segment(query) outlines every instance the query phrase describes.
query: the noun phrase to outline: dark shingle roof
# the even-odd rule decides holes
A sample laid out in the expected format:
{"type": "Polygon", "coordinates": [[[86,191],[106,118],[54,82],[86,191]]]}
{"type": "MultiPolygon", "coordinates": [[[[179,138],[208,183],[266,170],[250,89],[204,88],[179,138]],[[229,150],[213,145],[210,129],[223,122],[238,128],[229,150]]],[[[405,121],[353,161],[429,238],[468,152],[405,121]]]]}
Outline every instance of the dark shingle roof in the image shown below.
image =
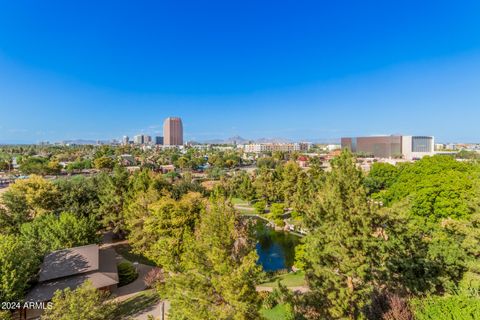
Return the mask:
{"type": "Polygon", "coordinates": [[[95,288],[102,288],[118,284],[119,281],[115,256],[115,251],[111,248],[101,249],[96,245],[87,245],[89,246],[78,247],[57,251],[47,255],[42,266],[39,283],[27,294],[26,301],[43,302],[51,300],[56,290],[62,290],[66,288],[74,289],[79,286],[85,281],[89,280],[95,288]]]}
{"type": "Polygon", "coordinates": [[[56,251],[46,255],[42,264],[40,274],[39,281],[42,282],[88,272],[98,270],[99,266],[99,249],[98,245],[94,244],[93,245],[89,245],[56,251]]]}

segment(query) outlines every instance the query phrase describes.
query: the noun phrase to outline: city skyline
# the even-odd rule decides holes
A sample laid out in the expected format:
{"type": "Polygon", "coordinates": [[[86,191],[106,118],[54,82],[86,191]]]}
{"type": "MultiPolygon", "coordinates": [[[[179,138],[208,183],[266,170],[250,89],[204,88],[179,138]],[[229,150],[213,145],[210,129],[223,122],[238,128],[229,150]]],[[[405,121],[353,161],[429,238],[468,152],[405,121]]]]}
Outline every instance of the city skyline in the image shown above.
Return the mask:
{"type": "Polygon", "coordinates": [[[202,141],[240,136],[246,139],[281,138],[296,141],[332,141],[344,136],[390,134],[433,135],[441,142],[480,142],[476,121],[480,116],[480,97],[477,92],[480,81],[480,23],[475,14],[480,8],[480,3],[470,0],[454,7],[447,2],[422,2],[406,1],[401,5],[381,2],[365,3],[348,2],[348,13],[339,5],[306,1],[294,6],[290,3],[214,2],[207,4],[149,3],[137,5],[84,2],[77,4],[45,2],[27,4],[20,1],[0,4],[0,143],[30,143],[79,139],[104,140],[145,133],[161,136],[163,119],[171,114],[181,117],[184,123],[184,140],[202,141]]]}

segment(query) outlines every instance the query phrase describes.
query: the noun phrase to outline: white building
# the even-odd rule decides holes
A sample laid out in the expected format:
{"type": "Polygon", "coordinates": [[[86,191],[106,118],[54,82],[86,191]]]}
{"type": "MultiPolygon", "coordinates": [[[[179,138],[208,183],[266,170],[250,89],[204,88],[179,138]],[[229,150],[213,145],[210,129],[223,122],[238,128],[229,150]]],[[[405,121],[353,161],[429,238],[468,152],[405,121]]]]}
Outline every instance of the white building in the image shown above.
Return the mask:
{"type": "Polygon", "coordinates": [[[420,159],[425,156],[433,156],[435,153],[435,145],[433,136],[402,136],[402,144],[401,146],[403,158],[407,160],[411,160],[420,159]]]}
{"type": "Polygon", "coordinates": [[[238,145],[238,148],[243,149],[244,152],[249,153],[254,153],[273,152],[278,151],[283,152],[306,151],[308,150],[308,143],[264,143],[262,144],[252,144],[238,145]]]}

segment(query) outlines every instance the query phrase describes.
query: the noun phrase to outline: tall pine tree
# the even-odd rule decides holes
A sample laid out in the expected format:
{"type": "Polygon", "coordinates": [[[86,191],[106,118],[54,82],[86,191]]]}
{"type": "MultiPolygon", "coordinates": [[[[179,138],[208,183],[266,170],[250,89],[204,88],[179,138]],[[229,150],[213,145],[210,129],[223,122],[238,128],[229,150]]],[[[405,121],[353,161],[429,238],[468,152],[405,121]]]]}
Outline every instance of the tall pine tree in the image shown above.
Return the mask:
{"type": "Polygon", "coordinates": [[[362,312],[369,302],[374,286],[374,281],[380,274],[382,263],[379,256],[386,235],[381,226],[380,216],[376,212],[367,197],[363,184],[362,172],[356,167],[355,160],[348,151],[344,151],[341,155],[332,162],[332,171],[328,174],[324,187],[318,194],[313,206],[307,213],[306,222],[310,232],[305,239],[305,253],[303,259],[305,265],[306,279],[311,291],[305,298],[307,307],[303,312],[310,318],[345,319],[359,319],[363,318],[362,312]]]}
{"type": "Polygon", "coordinates": [[[182,256],[183,269],[181,273],[171,273],[167,275],[165,283],[160,290],[162,295],[166,297],[171,303],[169,318],[174,320],[185,319],[191,320],[218,319],[246,320],[251,319],[258,319],[259,298],[254,286],[261,269],[256,265],[257,256],[254,250],[254,242],[249,236],[245,223],[241,221],[232,206],[223,199],[219,199],[211,202],[196,228],[195,234],[190,237],[186,250],[182,256]]]}

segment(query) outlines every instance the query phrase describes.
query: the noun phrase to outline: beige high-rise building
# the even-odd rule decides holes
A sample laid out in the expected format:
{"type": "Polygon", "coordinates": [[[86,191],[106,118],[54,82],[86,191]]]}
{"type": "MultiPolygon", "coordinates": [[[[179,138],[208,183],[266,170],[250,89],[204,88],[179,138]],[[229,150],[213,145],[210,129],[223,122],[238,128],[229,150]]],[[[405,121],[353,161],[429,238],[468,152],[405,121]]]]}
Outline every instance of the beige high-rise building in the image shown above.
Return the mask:
{"type": "Polygon", "coordinates": [[[164,145],[183,145],[183,127],[181,118],[177,117],[170,117],[165,119],[163,127],[164,145]]]}

